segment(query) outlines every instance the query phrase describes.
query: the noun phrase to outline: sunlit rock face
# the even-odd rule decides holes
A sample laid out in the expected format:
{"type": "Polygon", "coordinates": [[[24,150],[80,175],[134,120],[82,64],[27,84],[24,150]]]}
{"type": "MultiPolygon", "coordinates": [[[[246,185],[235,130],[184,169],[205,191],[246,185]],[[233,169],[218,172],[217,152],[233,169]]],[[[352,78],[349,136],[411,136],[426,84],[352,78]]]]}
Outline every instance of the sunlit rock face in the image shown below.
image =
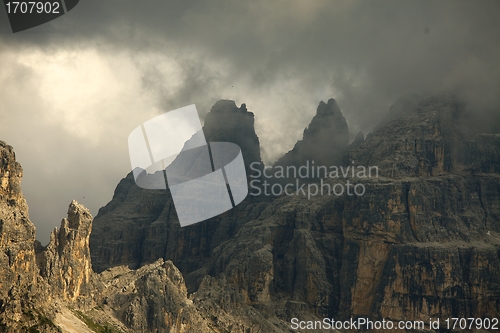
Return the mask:
{"type": "Polygon", "coordinates": [[[93,272],[91,267],[89,241],[92,225],[93,218],[89,210],[74,200],[73,200],[68,209],[68,217],[62,220],[60,228],[56,228],[51,234],[50,241],[46,248],[39,256],[40,258],[41,274],[52,288],[53,292],[57,294],[62,299],[74,302],[81,296],[91,295],[93,287],[91,282],[93,272]]]}
{"type": "Polygon", "coordinates": [[[28,303],[36,284],[36,275],[37,269],[34,252],[35,228],[29,219],[26,201],[21,190],[21,180],[23,173],[21,166],[16,162],[14,149],[0,140],[0,278],[0,322],[15,322],[21,319],[23,306],[28,303]]]}

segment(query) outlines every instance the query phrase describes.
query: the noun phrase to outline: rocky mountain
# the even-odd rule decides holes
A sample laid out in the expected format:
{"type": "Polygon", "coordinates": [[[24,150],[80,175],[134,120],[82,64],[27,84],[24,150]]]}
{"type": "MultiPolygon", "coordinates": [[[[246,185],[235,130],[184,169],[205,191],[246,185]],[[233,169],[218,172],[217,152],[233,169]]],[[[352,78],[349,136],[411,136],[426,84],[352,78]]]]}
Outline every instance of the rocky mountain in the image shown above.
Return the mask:
{"type": "Polygon", "coordinates": [[[239,109],[233,100],[219,100],[214,105],[206,117],[203,128],[207,142],[232,142],[237,144],[241,148],[248,176],[252,175],[252,171],[248,166],[253,162],[257,162],[262,163],[260,152],[260,147],[259,140],[255,132],[254,125],[254,113],[247,111],[246,104],[242,104],[239,109]]]}
{"type": "MultiPolygon", "coordinates": [[[[153,262],[160,258],[174,260],[181,271],[193,271],[199,268],[204,258],[208,258],[211,250],[219,242],[231,237],[235,230],[232,223],[224,222],[219,229],[221,218],[217,217],[208,221],[208,225],[198,225],[188,228],[180,228],[171,196],[169,191],[145,190],[136,186],[131,173],[118,184],[111,202],[99,210],[94,223],[96,230],[92,235],[90,240],[93,266],[98,272],[117,265],[126,265],[132,268],[138,268],[144,264],[153,262]]],[[[259,141],[254,129],[254,115],[246,109],[245,103],[239,109],[234,101],[222,100],[216,103],[207,115],[203,129],[207,142],[232,142],[241,147],[248,177],[252,175],[249,165],[253,162],[261,162],[259,141]]],[[[237,207],[243,207],[253,198],[248,198],[237,207]]]]}
{"type": "Polygon", "coordinates": [[[358,132],[358,134],[356,135],[354,140],[348,145],[347,150],[352,150],[356,148],[365,141],[365,137],[363,133],[364,132],[358,132]]]}
{"type": "Polygon", "coordinates": [[[0,141],[0,277],[0,332],[61,332],[56,323],[57,312],[60,308],[59,302],[69,305],[78,306],[81,298],[88,297],[92,291],[90,276],[94,274],[91,269],[88,241],[92,217],[84,207],[74,202],[69,206],[68,219],[63,219],[61,231],[54,230],[48,248],[43,248],[35,239],[35,228],[28,216],[28,208],[20,186],[23,172],[21,166],[16,162],[13,148],[0,141]]]}
{"type": "Polygon", "coordinates": [[[381,129],[394,120],[403,118],[413,112],[415,108],[423,96],[414,93],[410,93],[400,98],[389,108],[389,112],[382,119],[374,128],[374,133],[381,129]]]}
{"type": "MultiPolygon", "coordinates": [[[[344,157],[345,166],[377,166],[378,178],[324,179],[329,185],[352,183],[363,184],[366,190],[364,195],[283,196],[269,199],[250,196],[233,210],[202,223],[180,229],[168,192],[152,192],[136,188],[130,175],[121,181],[110,204],[101,210],[95,220],[96,230],[90,238],[94,267],[99,271],[117,264],[124,264],[134,268],[161,258],[172,261],[184,275],[190,292],[199,293],[207,278],[234,291],[238,306],[251,306],[272,321],[289,321],[291,317],[309,318],[366,316],[372,318],[427,320],[431,317],[497,316],[500,308],[499,261],[500,221],[499,135],[479,135],[465,132],[461,119],[466,107],[453,95],[417,97],[397,102],[380,127],[364,141],[359,137],[344,157]]],[[[304,139],[282,159],[298,161],[299,151],[309,154],[307,158],[316,158],[311,147],[324,145],[327,136],[338,138],[332,145],[347,149],[347,127],[335,101],[319,104],[318,113],[304,133],[304,139]]],[[[223,140],[232,141],[229,128],[223,140]]],[[[226,119],[217,125],[234,124],[226,119]]]]}
{"type": "Polygon", "coordinates": [[[170,261],[158,260],[134,271],[124,266],[117,266],[97,274],[92,269],[90,256],[89,239],[92,228],[93,218],[86,208],[73,200],[69,206],[67,218],[63,219],[60,227],[52,232],[49,244],[45,247],[35,240],[35,228],[28,216],[26,203],[20,188],[22,169],[16,161],[13,148],[0,141],[0,241],[0,272],[2,279],[0,283],[0,332],[67,332],[71,333],[148,332],[245,332],[247,327],[259,327],[269,331],[286,331],[286,323],[280,322],[281,328],[268,321],[249,305],[232,306],[238,301],[228,295],[231,290],[224,288],[223,280],[213,281],[208,276],[204,278],[197,294],[189,294],[182,274],[170,261]]]}
{"type": "Polygon", "coordinates": [[[327,103],[322,102],[318,105],[317,112],[303,133],[303,139],[297,142],[293,148],[282,157],[277,160],[274,166],[295,166],[299,167],[304,165],[308,160],[311,164],[313,160],[318,165],[324,165],[324,166],[341,164],[343,156],[346,152],[349,138],[349,133],[347,123],[338,105],[334,99],[329,99],[327,103]]]}
{"type": "MultiPolygon", "coordinates": [[[[475,134],[467,131],[463,118],[467,119],[467,110],[464,104],[458,100],[456,96],[449,94],[421,97],[418,103],[412,100],[408,105],[409,109],[397,112],[402,116],[397,116],[383,128],[375,131],[365,143],[356,149],[349,152],[347,159],[368,162],[372,165],[378,165],[381,175],[392,178],[441,176],[452,174],[462,175],[483,173],[494,174],[500,173],[499,134],[475,134]]],[[[402,102],[398,101],[395,105],[402,109],[402,102]]],[[[391,112],[396,108],[393,106],[391,112]]]]}
{"type": "MultiPolygon", "coordinates": [[[[340,138],[334,145],[345,150],[342,159],[334,166],[345,168],[291,195],[271,196],[249,196],[234,209],[204,222],[181,228],[168,190],[146,190],[136,186],[131,173],[118,184],[112,201],[102,208],[94,220],[83,206],[73,201],[60,228],[54,231],[48,246],[44,248],[34,241],[34,232],[19,185],[22,172],[9,146],[0,145],[0,195],[1,275],[8,277],[0,283],[0,332],[34,328],[41,332],[110,332],[290,332],[290,319],[313,320],[327,318],[345,319],[363,317],[394,322],[401,320],[422,320],[430,332],[429,318],[474,317],[500,317],[500,134],[474,134],[464,127],[463,115],[470,111],[455,95],[434,96],[413,96],[410,102],[397,102],[380,126],[363,140],[362,133],[347,148],[347,125],[335,102],[321,103],[298,148],[324,145],[325,137],[340,138]],[[319,189],[331,189],[320,195],[319,189]]],[[[204,130],[207,141],[230,141],[241,146],[246,163],[260,160],[258,139],[253,128],[253,114],[229,101],[220,101],[214,105],[205,122],[204,130]]],[[[338,161],[336,156],[317,156],[325,161],[338,161]]],[[[294,149],[285,156],[293,156],[303,148],[294,149]]],[[[317,157],[307,148],[308,158],[317,157]]]]}
{"type": "Polygon", "coordinates": [[[90,255],[89,240],[92,227],[92,222],[93,218],[87,209],[73,200],[68,208],[68,217],[62,220],[60,228],[52,231],[49,243],[46,248],[38,247],[37,251],[38,263],[40,270],[40,275],[45,278],[51,288],[52,294],[58,296],[59,298],[73,302],[92,294],[94,286],[92,282],[93,277],[93,273],[90,260],[90,255]]]}
{"type": "Polygon", "coordinates": [[[34,249],[35,235],[35,229],[28,217],[28,209],[25,198],[22,194],[20,185],[23,172],[21,166],[15,160],[13,148],[0,141],[0,274],[1,278],[0,287],[0,328],[8,323],[20,320],[23,314],[23,308],[29,304],[34,292],[33,287],[37,282],[37,268],[34,249]]]}

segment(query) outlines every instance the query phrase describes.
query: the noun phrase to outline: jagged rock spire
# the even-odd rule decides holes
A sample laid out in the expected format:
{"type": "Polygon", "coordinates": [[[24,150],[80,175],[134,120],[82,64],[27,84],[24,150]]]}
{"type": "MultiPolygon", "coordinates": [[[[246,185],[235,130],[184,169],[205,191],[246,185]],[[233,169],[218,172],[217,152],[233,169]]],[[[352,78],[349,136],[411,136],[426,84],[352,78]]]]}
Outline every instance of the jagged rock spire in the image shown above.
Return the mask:
{"type": "Polygon", "coordinates": [[[283,166],[292,165],[298,166],[303,165],[309,160],[310,164],[314,160],[316,165],[334,165],[342,163],[342,157],[346,150],[349,136],[347,123],[338,105],[334,99],[329,99],[327,103],[321,101],[318,106],[316,114],[311,121],[307,128],[304,130],[303,139],[297,142],[292,150],[287,153],[276,162],[275,166],[279,165],[283,166]]]}

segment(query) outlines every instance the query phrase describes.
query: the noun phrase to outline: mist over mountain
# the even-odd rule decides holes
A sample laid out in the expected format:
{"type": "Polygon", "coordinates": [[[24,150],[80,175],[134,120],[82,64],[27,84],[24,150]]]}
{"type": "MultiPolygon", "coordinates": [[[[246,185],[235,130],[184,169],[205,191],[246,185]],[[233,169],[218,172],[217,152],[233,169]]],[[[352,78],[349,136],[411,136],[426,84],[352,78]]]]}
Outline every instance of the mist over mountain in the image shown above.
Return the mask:
{"type": "Polygon", "coordinates": [[[292,149],[315,114],[318,102],[334,96],[349,126],[351,141],[360,131],[368,135],[397,99],[410,93],[424,94],[452,91],[469,105],[472,112],[469,124],[479,127],[478,132],[492,133],[499,122],[500,56],[500,4],[494,0],[467,1],[455,0],[406,2],[384,1],[369,3],[362,1],[255,1],[244,3],[223,0],[218,7],[199,0],[175,2],[122,0],[118,7],[114,1],[87,1],[79,3],[70,13],[48,23],[20,33],[12,34],[5,11],[0,11],[0,107],[2,139],[16,148],[18,158],[27,172],[24,181],[24,193],[31,203],[30,208],[43,244],[47,243],[54,224],[65,211],[68,198],[77,198],[96,215],[100,207],[111,199],[116,184],[130,169],[126,140],[131,130],[156,115],[195,103],[203,120],[216,100],[227,97],[235,100],[238,106],[245,101],[256,117],[255,129],[260,139],[262,160],[269,165],[292,149]],[[46,190],[58,193],[48,197],[46,190]]]}
{"type": "Polygon", "coordinates": [[[298,167],[305,164],[307,160],[310,162],[315,161],[317,165],[322,165],[327,166],[340,164],[346,151],[349,138],[349,133],[347,123],[334,99],[329,99],[327,103],[321,102],[317,108],[317,112],[306,129],[304,130],[303,139],[297,142],[293,149],[277,160],[274,166],[288,166],[293,165],[298,167]]]}
{"type": "MultiPolygon", "coordinates": [[[[365,189],[362,195],[325,193],[272,196],[250,195],[233,209],[203,222],[181,229],[169,190],[147,190],[136,186],[131,172],[118,183],[112,200],[93,219],[87,208],[73,200],[69,206],[68,215],[52,233],[49,244],[45,247],[35,240],[35,229],[27,214],[27,205],[20,188],[22,170],[11,147],[2,142],[0,146],[0,268],[3,278],[0,288],[0,332],[35,330],[39,332],[214,332],[288,332],[293,318],[308,320],[366,318],[376,321],[383,318],[395,325],[402,320],[420,322],[425,330],[437,331],[426,323],[431,318],[499,316],[500,312],[500,205],[500,134],[478,133],[467,127],[467,106],[454,94],[446,94],[404,97],[396,102],[376,129],[365,138],[361,134],[347,147],[347,123],[335,101],[321,102],[301,141],[280,160],[301,163],[308,158],[326,162],[377,166],[377,175],[369,178],[354,177],[313,179],[308,185],[335,188],[355,181],[365,189]],[[318,146],[336,148],[315,150],[318,146]],[[345,152],[340,163],[339,151],[345,152]]],[[[254,116],[243,104],[238,108],[232,100],[223,100],[216,102],[207,116],[203,130],[208,140],[223,140],[241,145],[246,164],[260,162],[259,140],[254,131],[254,116]]]]}
{"type": "MultiPolygon", "coordinates": [[[[218,297],[234,299],[230,308],[210,308],[227,318],[216,322],[223,326],[229,316],[248,311],[248,305],[260,310],[266,319],[259,320],[258,330],[272,322],[279,326],[293,317],[308,318],[367,316],[372,319],[389,317],[393,320],[426,320],[433,316],[483,316],[499,313],[498,272],[500,237],[500,212],[497,203],[500,198],[499,169],[500,138],[499,134],[477,134],[465,126],[467,109],[455,94],[414,96],[410,103],[398,101],[390,110],[380,126],[364,140],[359,135],[357,144],[347,151],[345,121],[333,100],[319,105],[318,114],[304,132],[303,143],[313,147],[325,144],[324,137],[311,130],[328,128],[325,135],[344,138],[340,147],[346,149],[341,164],[377,165],[378,177],[366,179],[347,179],[365,185],[366,193],[362,196],[336,195],[255,197],[250,195],[234,209],[204,222],[180,229],[172,201],[168,194],[141,189],[135,186],[130,175],[123,179],[117,187],[113,200],[99,212],[91,239],[93,267],[98,271],[120,264],[135,268],[154,262],[158,258],[171,259],[184,275],[188,292],[201,296],[216,287],[218,297]],[[325,115],[334,119],[317,122],[325,115]],[[469,289],[472,283],[480,289],[469,289]],[[132,211],[132,207],[146,208],[132,211]],[[430,304],[421,307],[414,304],[430,304]]],[[[223,131],[225,140],[239,139],[238,125],[226,117],[239,117],[238,110],[231,101],[216,102],[212,112],[225,105],[234,113],[225,113],[224,120],[211,125],[214,132],[223,131]]],[[[304,157],[338,162],[337,150],[322,150],[319,157],[310,153],[315,150],[304,150],[304,157]]],[[[323,179],[329,185],[344,184],[346,179],[323,179]]],[[[194,299],[209,301],[208,295],[194,299]]],[[[286,154],[296,154],[296,149],[286,154]]]]}
{"type": "MultiPolygon", "coordinates": [[[[250,2],[221,0],[216,3],[198,0],[172,1],[141,0],[99,1],[87,0],[56,20],[18,33],[12,33],[6,11],[0,8],[0,332],[128,333],[137,332],[250,333],[295,331],[292,318],[311,323],[328,318],[345,321],[363,318],[397,325],[400,321],[422,323],[419,332],[448,332],[444,318],[500,319],[500,27],[500,2],[496,0],[346,1],[254,0],[250,2]],[[149,190],[138,187],[130,170],[127,137],[136,127],[161,114],[195,103],[207,142],[231,142],[241,147],[250,193],[240,204],[224,213],[191,226],[181,227],[170,190],[149,190]],[[314,166],[324,165],[330,172],[323,177],[292,172],[314,166]],[[289,168],[292,173],[283,178],[275,172],[289,168]],[[429,326],[429,319],[440,319],[440,328],[429,326]]],[[[170,167],[179,171],[177,181],[212,172],[205,154],[193,150],[178,157],[170,167]]]]}

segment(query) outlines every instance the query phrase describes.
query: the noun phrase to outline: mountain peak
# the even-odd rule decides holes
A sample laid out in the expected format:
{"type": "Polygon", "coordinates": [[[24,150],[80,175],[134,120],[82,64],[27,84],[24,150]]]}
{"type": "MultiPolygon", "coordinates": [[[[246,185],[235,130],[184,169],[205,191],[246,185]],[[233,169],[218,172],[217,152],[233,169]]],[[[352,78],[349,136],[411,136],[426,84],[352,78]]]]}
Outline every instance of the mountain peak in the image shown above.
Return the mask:
{"type": "Polygon", "coordinates": [[[211,112],[216,112],[214,113],[223,112],[239,112],[237,111],[243,112],[247,112],[246,104],[244,103],[242,104],[240,108],[238,108],[234,100],[225,100],[224,99],[217,101],[212,107],[210,111],[211,112]]]}
{"type": "Polygon", "coordinates": [[[317,162],[322,165],[334,165],[340,163],[343,155],[347,147],[348,139],[348,128],[347,123],[338,105],[332,97],[326,104],[322,100],[317,107],[317,112],[306,129],[304,131],[302,140],[298,141],[292,150],[287,153],[276,162],[275,165],[294,165],[299,166],[303,164],[308,160],[317,162]]]}
{"type": "Polygon", "coordinates": [[[242,103],[239,109],[234,100],[219,100],[212,106],[211,110],[207,115],[203,128],[207,141],[212,142],[231,142],[239,145],[242,150],[248,173],[250,163],[255,162],[261,162],[259,140],[255,132],[254,125],[254,114],[247,111],[246,104],[242,103]]]}
{"type": "Polygon", "coordinates": [[[322,101],[319,104],[317,108],[317,115],[328,115],[337,113],[341,112],[340,108],[336,102],[335,99],[331,98],[326,103],[322,101]]]}

